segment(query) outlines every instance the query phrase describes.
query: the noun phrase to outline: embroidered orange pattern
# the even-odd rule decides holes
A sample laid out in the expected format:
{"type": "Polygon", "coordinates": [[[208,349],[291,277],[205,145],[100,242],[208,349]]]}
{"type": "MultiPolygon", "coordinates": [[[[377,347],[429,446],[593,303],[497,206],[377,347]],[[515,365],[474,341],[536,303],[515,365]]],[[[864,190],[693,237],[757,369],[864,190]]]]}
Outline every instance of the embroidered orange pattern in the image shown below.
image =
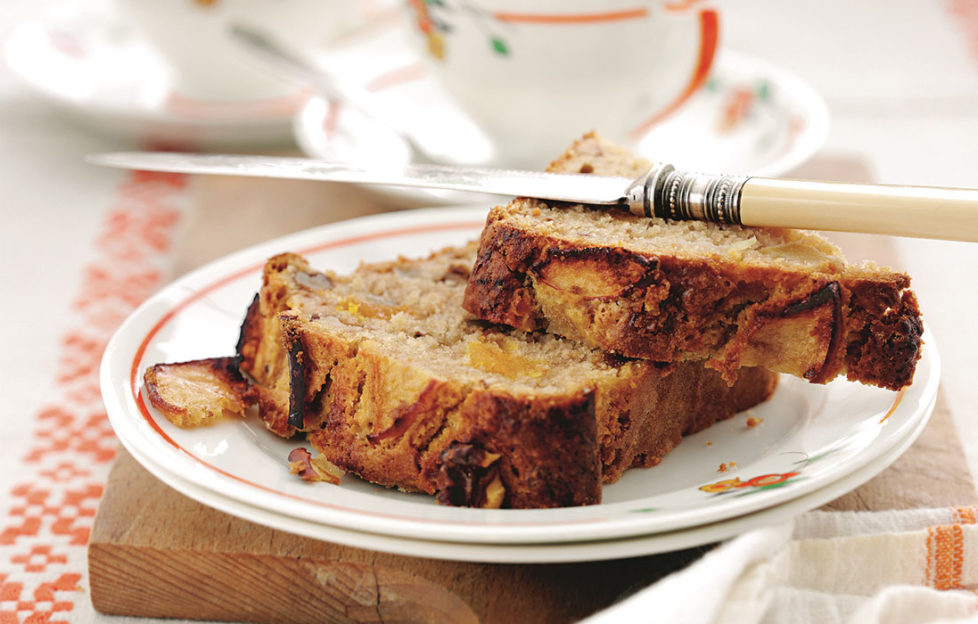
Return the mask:
{"type": "Polygon", "coordinates": [[[959,507],[954,510],[956,521],[960,524],[974,524],[978,523],[978,507],[959,507]]]}
{"type": "Polygon", "coordinates": [[[965,589],[962,582],[965,556],[963,525],[974,525],[978,516],[978,507],[960,507],[951,509],[953,524],[929,527],[927,531],[925,584],[940,590],[965,589]]]}
{"type": "Polygon", "coordinates": [[[939,590],[957,589],[962,587],[961,583],[963,560],[963,532],[960,524],[937,526],[928,528],[927,547],[928,558],[927,584],[939,590]]]}
{"type": "Polygon", "coordinates": [[[174,233],[182,218],[181,204],[186,196],[186,176],[133,171],[122,184],[93,244],[95,258],[81,267],[79,289],[71,307],[74,317],[58,341],[59,349],[50,401],[34,414],[34,432],[21,460],[24,477],[0,497],[0,558],[6,571],[0,574],[0,624],[71,621],[81,605],[88,605],[84,570],[85,550],[109,465],[118,446],[101,402],[98,376],[101,357],[107,341],[126,315],[162,284],[174,233]]]}

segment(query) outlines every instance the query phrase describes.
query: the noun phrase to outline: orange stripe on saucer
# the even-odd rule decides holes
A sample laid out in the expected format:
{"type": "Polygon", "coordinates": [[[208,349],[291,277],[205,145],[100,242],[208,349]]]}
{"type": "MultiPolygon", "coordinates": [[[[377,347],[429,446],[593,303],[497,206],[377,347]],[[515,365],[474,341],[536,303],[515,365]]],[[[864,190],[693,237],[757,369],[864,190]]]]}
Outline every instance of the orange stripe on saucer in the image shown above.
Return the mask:
{"type": "Polygon", "coordinates": [[[676,0],[676,1],[665,4],[664,9],[668,12],[681,12],[689,10],[695,7],[695,5],[700,4],[701,0],[676,0]]]}
{"type": "Polygon", "coordinates": [[[897,393],[895,397],[893,402],[888,410],[882,418],[881,417],[880,423],[884,422],[894,413],[901,403],[906,391],[906,388],[901,388],[897,393]]]}
{"type": "Polygon", "coordinates": [[[492,13],[493,18],[503,22],[516,23],[553,24],[575,24],[598,23],[642,18],[648,15],[648,9],[643,7],[618,11],[597,13],[571,14],[537,14],[502,12],[492,13]]]}
{"type": "Polygon", "coordinates": [[[375,92],[408,83],[423,78],[427,73],[427,66],[421,62],[395,68],[379,75],[370,80],[365,86],[365,89],[370,92],[375,92]]]}
{"type": "Polygon", "coordinates": [[[231,118],[251,117],[260,118],[289,116],[297,112],[313,92],[306,88],[289,95],[274,98],[250,101],[218,101],[204,100],[186,97],[175,91],[170,93],[165,102],[166,109],[174,115],[190,119],[231,118]]]}

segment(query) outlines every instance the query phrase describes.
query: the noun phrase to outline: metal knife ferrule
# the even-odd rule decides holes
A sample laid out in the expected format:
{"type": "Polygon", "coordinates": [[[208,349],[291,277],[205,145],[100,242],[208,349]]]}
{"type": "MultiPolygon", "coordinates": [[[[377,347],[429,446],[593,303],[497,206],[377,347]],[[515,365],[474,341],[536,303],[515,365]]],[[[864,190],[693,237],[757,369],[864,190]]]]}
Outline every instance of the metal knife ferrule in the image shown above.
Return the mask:
{"type": "Polygon", "coordinates": [[[658,217],[669,220],[700,220],[728,224],[741,224],[740,207],[742,189],[751,176],[718,175],[676,171],[671,165],[659,163],[653,166],[647,173],[635,180],[625,193],[630,212],[639,216],[658,217]]]}

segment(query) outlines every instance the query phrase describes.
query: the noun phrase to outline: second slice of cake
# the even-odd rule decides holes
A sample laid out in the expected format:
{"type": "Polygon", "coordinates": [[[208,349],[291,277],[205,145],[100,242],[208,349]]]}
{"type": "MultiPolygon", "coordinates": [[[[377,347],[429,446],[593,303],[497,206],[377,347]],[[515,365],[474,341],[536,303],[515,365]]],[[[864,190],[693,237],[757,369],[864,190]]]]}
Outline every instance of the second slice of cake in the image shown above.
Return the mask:
{"type": "MultiPolygon", "coordinates": [[[[838,248],[817,234],[798,230],[725,226],[694,221],[672,222],[632,215],[626,209],[552,205],[538,200],[519,198],[490,212],[463,306],[478,317],[529,331],[543,329],[619,355],[663,362],[704,361],[732,381],[742,366],[760,366],[823,383],[843,374],[852,380],[895,390],[911,383],[920,354],[922,321],[907,275],[868,264],[849,264],[838,248]]],[[[592,134],[581,139],[550,167],[550,171],[636,177],[646,172],[651,164],[592,134]]]]}

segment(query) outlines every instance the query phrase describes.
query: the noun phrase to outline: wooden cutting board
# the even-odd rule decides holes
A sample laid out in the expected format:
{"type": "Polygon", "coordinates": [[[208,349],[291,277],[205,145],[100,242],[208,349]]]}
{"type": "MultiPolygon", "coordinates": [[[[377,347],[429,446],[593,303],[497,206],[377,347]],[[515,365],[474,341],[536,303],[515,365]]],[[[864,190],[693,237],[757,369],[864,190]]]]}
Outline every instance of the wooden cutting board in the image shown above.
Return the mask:
{"type": "MultiPolygon", "coordinates": [[[[379,553],[300,537],[254,524],[201,505],[156,480],[126,452],[121,450],[112,469],[89,544],[89,567],[92,603],[98,611],[110,614],[247,622],[573,622],[604,607],[696,559],[709,547],[615,561],[542,565],[483,564],[445,561],[379,553]]],[[[940,402],[929,425],[915,444],[899,460],[873,480],[824,507],[831,510],[875,510],[974,505],[978,501],[949,412],[940,402]]]]}
{"type": "MultiPolygon", "coordinates": [[[[709,547],[615,561],[566,564],[503,565],[452,562],[379,553],[309,539],[263,527],[213,510],[177,493],[151,476],[126,451],[120,451],[106,487],[90,539],[89,564],[92,603],[98,611],[109,614],[252,622],[570,622],[590,614],[698,558],[709,547]]],[[[317,224],[384,210],[385,206],[349,187],[289,181],[214,178],[201,179],[196,185],[196,205],[176,256],[178,274],[240,247],[317,224]],[[289,210],[268,210],[273,205],[289,205],[289,210]]],[[[974,505],[978,500],[951,416],[940,401],[930,424],[907,453],[876,478],[825,507],[831,510],[875,510],[974,505]]],[[[859,238],[847,253],[886,261],[885,238],[859,238]],[[855,249],[871,239],[874,249],[855,249]]],[[[818,172],[811,177],[846,179],[835,172],[818,172]]],[[[852,174],[852,162],[843,169],[852,174]]]]}

